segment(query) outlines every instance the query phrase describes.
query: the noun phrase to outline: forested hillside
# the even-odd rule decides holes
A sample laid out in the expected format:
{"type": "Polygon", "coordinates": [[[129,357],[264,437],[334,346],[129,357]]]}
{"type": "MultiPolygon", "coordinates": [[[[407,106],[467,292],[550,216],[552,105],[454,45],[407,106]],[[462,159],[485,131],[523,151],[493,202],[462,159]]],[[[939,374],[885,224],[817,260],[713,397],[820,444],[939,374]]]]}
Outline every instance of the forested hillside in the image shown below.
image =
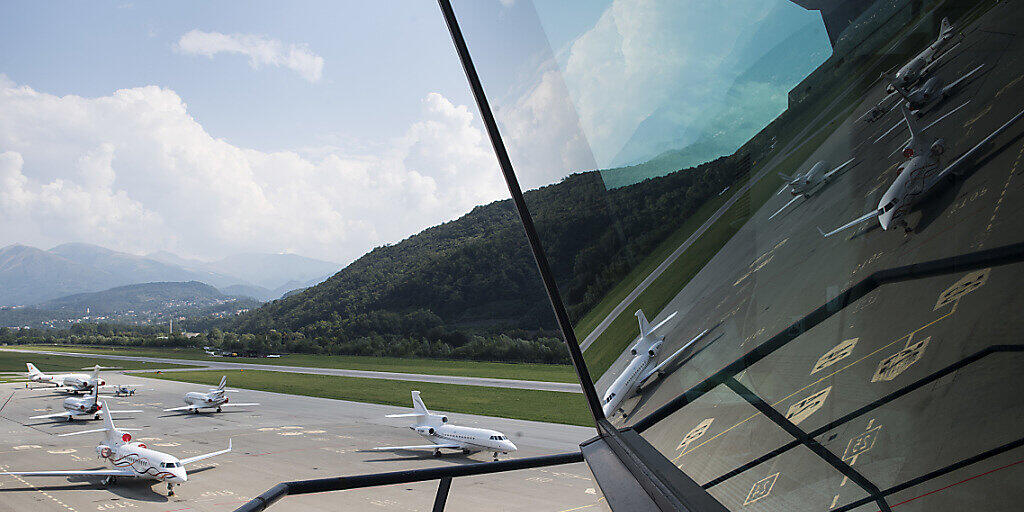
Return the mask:
{"type": "MultiPolygon", "coordinates": [[[[374,249],[322,283],[238,317],[222,328],[236,332],[298,336],[326,351],[373,354],[403,352],[397,345],[415,342],[431,347],[418,355],[458,355],[459,348],[470,343],[493,345],[500,352],[498,336],[504,335],[523,340],[543,339],[547,347],[556,326],[512,202],[505,200],[478,207],[457,220],[427,229],[397,244],[374,249]]],[[[598,172],[575,173],[559,183],[525,193],[526,198],[573,320],[582,316],[642,258],[682,224],[701,205],[749,170],[749,158],[731,156],[629,186],[606,190],[598,172]]],[[[491,349],[478,346],[465,356],[475,358],[491,349]]]]}

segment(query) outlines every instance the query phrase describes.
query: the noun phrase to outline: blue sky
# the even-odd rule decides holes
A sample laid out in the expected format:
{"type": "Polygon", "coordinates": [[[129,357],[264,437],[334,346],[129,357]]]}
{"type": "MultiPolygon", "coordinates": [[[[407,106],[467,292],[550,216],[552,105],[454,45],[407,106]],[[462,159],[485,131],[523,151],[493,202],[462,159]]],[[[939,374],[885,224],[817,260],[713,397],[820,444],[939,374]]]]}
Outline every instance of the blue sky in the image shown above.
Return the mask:
{"type": "Polygon", "coordinates": [[[459,104],[470,104],[470,94],[436,3],[419,0],[391,0],[383,2],[279,1],[233,2],[5,2],[0,5],[0,43],[6,50],[0,54],[0,70],[15,82],[57,95],[101,96],[122,88],[154,84],[172,89],[185,99],[191,112],[212,134],[242,146],[268,150],[302,147],[331,133],[371,141],[393,136],[417,118],[424,93],[435,91],[459,104]],[[173,47],[182,35],[194,29],[226,33],[258,34],[287,43],[301,43],[325,60],[321,81],[311,83],[285,68],[251,69],[245,56],[208,57],[178,53],[173,47]]]}
{"type": "MultiPolygon", "coordinates": [[[[164,250],[188,257],[213,259],[240,252],[291,252],[346,264],[381,243],[393,243],[430,226],[459,217],[477,205],[508,197],[437,4],[430,0],[352,1],[279,2],[0,2],[0,160],[0,246],[17,242],[46,248],[65,242],[88,242],[138,254],[164,250]]],[[[708,106],[729,102],[724,93],[761,50],[749,35],[763,19],[790,30],[821,20],[784,0],[731,0],[729,9],[714,0],[536,0],[456,0],[455,6],[521,181],[527,189],[557,181],[569,173],[607,165],[648,118],[683,134],[705,120],[708,106]]],[[[783,108],[790,83],[754,83],[743,102],[771,106],[753,124],[766,122],[783,108]]],[[[790,75],[805,74],[828,55],[817,47],[791,57],[790,75]]],[[[728,113],[745,107],[729,103],[715,108],[728,113]]]]}

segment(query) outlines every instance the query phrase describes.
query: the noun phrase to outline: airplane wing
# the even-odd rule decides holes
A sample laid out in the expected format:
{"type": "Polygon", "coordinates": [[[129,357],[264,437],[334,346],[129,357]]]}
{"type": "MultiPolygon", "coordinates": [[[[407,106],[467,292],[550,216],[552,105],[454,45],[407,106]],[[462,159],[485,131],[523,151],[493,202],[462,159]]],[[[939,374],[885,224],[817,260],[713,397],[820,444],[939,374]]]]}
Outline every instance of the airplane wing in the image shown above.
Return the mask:
{"type": "Polygon", "coordinates": [[[953,82],[949,84],[942,89],[942,94],[947,95],[961,83],[969,78],[983,67],[984,67],[984,64],[979,65],[953,82]]]}
{"type": "Polygon", "coordinates": [[[185,465],[216,456],[224,454],[232,451],[232,442],[229,437],[229,443],[226,449],[217,451],[188,458],[180,459],[179,458],[179,462],[183,465],[185,465]]]}
{"type": "Polygon", "coordinates": [[[1009,128],[1013,124],[1019,120],[1024,114],[1023,110],[1009,120],[987,137],[954,161],[941,171],[938,178],[942,178],[952,172],[956,173],[958,169],[983,150],[985,146],[1009,128]]]}
{"type": "MultiPolygon", "coordinates": [[[[957,107],[952,109],[937,119],[933,121],[921,129],[922,132],[930,128],[944,119],[958,110],[964,107],[970,103],[970,99],[957,107]]],[[[906,141],[897,147],[888,157],[892,157],[894,155],[898,152],[903,150],[913,139],[906,139],[906,141]]],[[[901,121],[900,124],[904,123],[906,121],[901,121]]]]}
{"type": "Polygon", "coordinates": [[[679,311],[676,311],[654,326],[650,329],[650,333],[656,330],[664,325],[668,322],[674,317],[675,317],[678,312],[679,311]]]}
{"type": "Polygon", "coordinates": [[[449,443],[447,444],[437,444],[419,445],[397,446],[376,447],[372,450],[379,451],[402,450],[436,449],[439,448],[460,449],[463,447],[457,444],[449,443]]]}
{"type": "Polygon", "coordinates": [[[920,71],[919,76],[927,76],[936,68],[946,55],[950,54],[951,51],[961,44],[962,41],[958,41],[957,43],[944,50],[920,71]]]}
{"type": "Polygon", "coordinates": [[[163,412],[170,412],[179,411],[189,410],[193,410],[197,409],[193,406],[181,406],[183,407],[178,407],[174,408],[164,409],[163,412]]]}
{"type": "Polygon", "coordinates": [[[822,180],[824,181],[828,180],[837,173],[849,164],[855,160],[852,158],[838,166],[824,175],[823,174],[822,180]]]}
{"type": "Polygon", "coordinates": [[[123,414],[132,413],[140,413],[145,412],[142,410],[109,410],[108,412],[112,414],[125,413],[123,414]]]}
{"type": "Polygon", "coordinates": [[[769,221],[776,216],[784,210],[790,206],[799,199],[803,198],[803,195],[798,195],[794,197],[768,218],[769,221]]]}
{"type": "Polygon", "coordinates": [[[65,411],[65,412],[56,413],[43,415],[33,416],[28,419],[38,419],[61,418],[68,418],[72,416],[70,412],[65,411]]]}
{"type": "Polygon", "coordinates": [[[402,413],[400,414],[393,414],[387,415],[384,417],[390,418],[411,417],[420,416],[423,414],[417,413],[402,413]]]}
{"type": "Polygon", "coordinates": [[[96,470],[68,470],[46,471],[0,472],[0,475],[37,476],[108,476],[131,477],[137,477],[139,476],[135,471],[123,469],[100,469],[96,470]]]}
{"type": "Polygon", "coordinates": [[[221,407],[232,407],[253,406],[258,406],[261,404],[259,403],[229,403],[225,404],[222,404],[221,407]]]}
{"type": "Polygon", "coordinates": [[[819,226],[818,230],[821,233],[823,237],[829,237],[839,232],[876,217],[881,214],[881,209],[877,209],[865,214],[850,222],[827,233],[823,231],[819,226]]]}
{"type": "Polygon", "coordinates": [[[696,342],[708,334],[709,329],[706,329],[700,333],[671,355],[652,369],[640,377],[637,382],[643,382],[651,376],[658,373],[666,366],[675,359],[682,353],[696,342]]]}

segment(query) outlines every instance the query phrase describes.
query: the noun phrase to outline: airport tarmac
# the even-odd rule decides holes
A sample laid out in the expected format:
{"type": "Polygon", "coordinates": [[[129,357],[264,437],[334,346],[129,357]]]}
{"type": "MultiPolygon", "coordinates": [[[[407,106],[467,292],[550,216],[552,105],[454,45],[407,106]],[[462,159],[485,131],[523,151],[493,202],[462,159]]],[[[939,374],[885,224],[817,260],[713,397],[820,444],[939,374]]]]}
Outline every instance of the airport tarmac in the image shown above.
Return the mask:
{"type": "Polygon", "coordinates": [[[237,370],[260,370],[379,379],[453,384],[521,389],[582,393],[579,383],[548,382],[511,379],[421,374],[313,367],[291,366],[220,361],[179,359],[142,356],[132,356],[18,349],[0,349],[9,351],[62,356],[71,356],[171,364],[187,364],[202,367],[174,369],[166,371],[180,371],[216,369],[237,370]]]}
{"type": "MultiPolygon", "coordinates": [[[[676,310],[680,313],[664,330],[663,356],[670,354],[703,329],[718,326],[688,354],[683,366],[624,405],[631,425],[875,271],[1018,243],[1024,236],[1020,219],[1024,198],[1024,121],[1009,129],[958,182],[940,188],[907,218],[914,231],[882,230],[874,220],[825,240],[816,228],[831,229],[872,210],[897,173],[900,145],[909,136],[903,125],[874,142],[901,119],[897,110],[870,124],[856,120],[884,94],[878,84],[799,169],[775,169],[785,173],[805,170],[821,159],[835,165],[855,156],[855,164],[803,203],[769,221],[768,217],[791,198],[786,193],[773,197],[651,322],[656,323],[676,310]]],[[[738,380],[804,431],[810,431],[990,345],[1020,343],[1023,263],[885,285],[840,311],[739,375],[738,380]]],[[[819,443],[883,490],[1020,438],[1024,425],[1024,385],[1020,380],[1021,354],[994,354],[816,438],[819,443]]],[[[925,134],[946,139],[945,164],[972,147],[1024,107],[1024,38],[1017,33],[1024,24],[1024,4],[1004,1],[966,28],[964,43],[951,51],[936,74],[949,82],[981,63],[985,69],[922,121],[926,124],[969,101],[925,134]]],[[[702,485],[793,439],[729,389],[720,386],[645,432],[646,439],[702,485]]],[[[710,488],[710,492],[732,510],[834,510],[865,496],[859,487],[805,447],[798,447],[710,488]]],[[[903,511],[969,510],[1018,511],[1024,496],[1024,452],[1018,447],[891,495],[888,502],[903,511]]],[[[601,392],[626,363],[628,352],[597,383],[601,392]]],[[[854,510],[876,511],[874,502],[854,510]]]]}
{"type": "MultiPolygon", "coordinates": [[[[161,511],[230,511],[282,481],[489,462],[491,454],[446,453],[440,458],[414,451],[379,452],[366,450],[375,446],[421,444],[424,440],[408,429],[408,418],[387,418],[383,415],[410,411],[404,408],[246,390],[231,397],[236,400],[261,402],[261,407],[200,414],[166,413],[161,409],[181,406],[184,392],[206,390],[206,386],[144,378],[126,374],[109,374],[110,382],[139,386],[136,396],[125,398],[107,397],[110,407],[143,409],[143,413],[120,415],[116,426],[142,428],[132,435],[152,448],[182,457],[220,450],[232,439],[233,452],[188,466],[189,481],[177,488],[175,496],[168,498],[164,484],[148,481],[120,481],[104,489],[97,482],[65,477],[28,477],[0,476],[0,511],[74,512],[118,510],[161,511]]],[[[64,395],[52,388],[38,387],[28,390],[21,383],[0,385],[0,470],[95,469],[103,466],[94,449],[102,434],[61,437],[55,435],[100,427],[100,421],[41,421],[26,418],[59,409],[64,395]]],[[[457,511],[504,510],[607,510],[598,487],[585,463],[454,479],[446,510],[457,511]]],[[[270,510],[426,510],[432,505],[438,484],[433,482],[285,498],[270,510]]],[[[520,450],[508,456],[517,458],[574,451],[595,432],[590,428],[459,414],[448,414],[454,424],[492,428],[504,432],[520,450]]],[[[429,408],[430,396],[423,397],[429,408]]]]}

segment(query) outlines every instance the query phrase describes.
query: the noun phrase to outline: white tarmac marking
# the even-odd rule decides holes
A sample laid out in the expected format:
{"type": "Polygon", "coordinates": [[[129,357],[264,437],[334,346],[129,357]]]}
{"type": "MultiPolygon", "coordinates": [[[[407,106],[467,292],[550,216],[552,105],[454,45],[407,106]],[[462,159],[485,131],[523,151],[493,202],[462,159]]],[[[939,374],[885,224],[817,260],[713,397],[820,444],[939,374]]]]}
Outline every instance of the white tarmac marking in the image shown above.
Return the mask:
{"type": "Polygon", "coordinates": [[[677,447],[677,450],[682,450],[692,442],[704,435],[714,420],[713,416],[712,418],[707,418],[703,420],[686,434],[677,447]]]}
{"type": "Polygon", "coordinates": [[[780,473],[775,473],[767,477],[754,483],[744,503],[744,507],[759,500],[769,495],[780,473]]]}
{"type": "Polygon", "coordinates": [[[927,337],[921,341],[908,345],[895,354],[880,361],[878,366],[874,374],[870,382],[891,381],[906,370],[915,363],[920,360],[931,337],[927,337]]]}
{"type": "Polygon", "coordinates": [[[859,338],[853,338],[842,342],[827,352],[818,359],[810,374],[812,375],[849,356],[852,352],[859,338]]]}
{"type": "Polygon", "coordinates": [[[794,404],[789,409],[786,418],[793,422],[794,424],[798,424],[815,412],[820,409],[830,393],[832,386],[829,386],[821,391],[817,392],[794,404]]]}

